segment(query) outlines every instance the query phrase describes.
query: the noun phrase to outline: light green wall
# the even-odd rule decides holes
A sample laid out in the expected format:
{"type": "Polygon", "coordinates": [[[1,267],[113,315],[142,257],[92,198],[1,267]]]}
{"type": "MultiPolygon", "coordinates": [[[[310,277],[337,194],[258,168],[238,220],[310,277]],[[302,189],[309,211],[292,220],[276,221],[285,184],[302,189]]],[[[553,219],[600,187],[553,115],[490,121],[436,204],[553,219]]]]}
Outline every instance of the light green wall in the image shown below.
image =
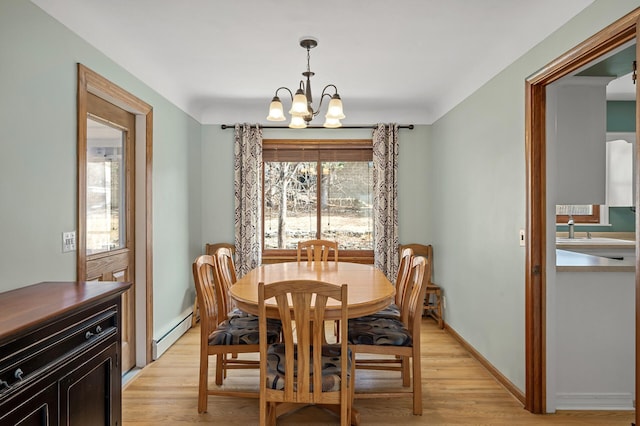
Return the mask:
{"type": "Polygon", "coordinates": [[[76,160],[76,63],[80,62],[153,106],[154,111],[153,182],[153,209],[154,287],[153,292],[154,314],[154,337],[160,337],[192,303],[194,294],[189,265],[199,251],[200,227],[200,124],[67,29],[28,0],[3,0],[0,5],[0,129],[2,136],[0,162],[0,228],[3,234],[0,243],[0,292],[42,281],[59,280],[76,280],[76,253],[61,253],[61,232],[76,229],[76,160]]]}
{"type": "MultiPolygon", "coordinates": [[[[208,242],[234,241],[233,151],[234,133],[232,129],[222,130],[219,125],[204,125],[202,140],[202,213],[203,220],[201,248],[208,242]]],[[[429,219],[426,214],[427,202],[424,190],[429,187],[428,171],[425,166],[430,126],[416,126],[414,130],[401,129],[399,135],[398,195],[399,211],[399,235],[400,243],[418,242],[428,242],[427,231],[429,219]]],[[[263,129],[263,139],[282,139],[289,138],[312,139],[357,139],[372,138],[372,129],[311,129],[299,130],[263,129]]]]}
{"type": "Polygon", "coordinates": [[[593,4],[507,68],[433,125],[426,160],[431,184],[424,190],[428,201],[427,217],[431,225],[428,237],[434,246],[434,281],[444,287],[447,306],[445,313],[447,323],[514,384],[523,391],[525,386],[524,327],[524,249],[518,244],[518,230],[525,228],[525,190],[524,91],[526,78],[571,48],[640,5],[639,1],[621,1],[596,0],[593,4]]]}

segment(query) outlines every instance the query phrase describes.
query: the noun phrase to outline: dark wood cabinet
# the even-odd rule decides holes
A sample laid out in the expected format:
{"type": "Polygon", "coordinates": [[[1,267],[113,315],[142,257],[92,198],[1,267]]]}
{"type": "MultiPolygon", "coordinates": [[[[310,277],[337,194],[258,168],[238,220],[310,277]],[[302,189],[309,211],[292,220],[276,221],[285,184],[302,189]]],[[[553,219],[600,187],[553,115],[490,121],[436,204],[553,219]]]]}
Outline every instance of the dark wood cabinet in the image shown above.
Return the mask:
{"type": "Polygon", "coordinates": [[[121,424],[121,377],[120,356],[121,334],[121,294],[129,288],[129,283],[103,282],[45,282],[0,294],[0,426],[11,425],[29,426],[34,425],[101,425],[116,426],[121,424]]]}

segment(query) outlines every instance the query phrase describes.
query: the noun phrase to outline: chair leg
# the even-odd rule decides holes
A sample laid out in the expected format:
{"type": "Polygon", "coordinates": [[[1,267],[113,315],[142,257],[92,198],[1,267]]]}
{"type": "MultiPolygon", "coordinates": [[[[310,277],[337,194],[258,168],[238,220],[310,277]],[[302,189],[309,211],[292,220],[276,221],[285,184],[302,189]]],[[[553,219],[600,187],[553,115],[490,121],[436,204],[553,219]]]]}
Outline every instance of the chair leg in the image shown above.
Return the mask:
{"type": "Polygon", "coordinates": [[[261,391],[259,399],[259,425],[262,426],[266,426],[267,422],[267,405],[265,396],[263,392],[261,391]]]}
{"type": "Polygon", "coordinates": [[[348,408],[348,419],[350,419],[350,424],[360,424],[360,420],[359,413],[357,413],[357,416],[354,416],[353,405],[355,397],[355,390],[356,358],[355,352],[356,351],[352,350],[351,366],[350,375],[349,385],[348,408]]]}
{"type": "Polygon", "coordinates": [[[196,298],[192,311],[192,327],[195,327],[197,322],[199,318],[199,310],[197,300],[196,298]]]}
{"type": "Polygon", "coordinates": [[[276,403],[274,402],[269,402],[267,406],[267,425],[274,426],[275,426],[277,422],[277,418],[276,403]]]}
{"type": "Polygon", "coordinates": [[[442,298],[441,294],[437,294],[436,304],[437,302],[436,308],[437,306],[438,324],[439,328],[442,329],[444,328],[443,314],[442,303],[442,298]]]}
{"type": "Polygon", "coordinates": [[[403,387],[409,387],[411,378],[410,371],[410,358],[405,356],[401,356],[400,359],[401,373],[402,383],[403,387]]]}
{"type": "Polygon", "coordinates": [[[208,397],[208,354],[201,354],[200,361],[199,381],[198,396],[198,412],[202,413],[207,411],[208,397]]]}
{"type": "Polygon", "coordinates": [[[221,354],[217,354],[216,359],[216,372],[215,383],[218,385],[222,385],[223,381],[223,373],[226,374],[226,371],[224,371],[223,372],[225,359],[223,358],[227,355],[221,354]]]}
{"type": "Polygon", "coordinates": [[[437,323],[439,328],[442,329],[444,328],[443,312],[442,301],[442,295],[440,291],[434,293],[426,295],[425,302],[423,310],[423,316],[427,316],[433,318],[437,323]],[[431,303],[431,294],[434,298],[434,303],[431,303]]]}
{"type": "Polygon", "coordinates": [[[420,350],[414,346],[412,358],[413,373],[412,380],[413,406],[413,415],[422,415],[422,394],[421,375],[421,371],[420,350]]]}

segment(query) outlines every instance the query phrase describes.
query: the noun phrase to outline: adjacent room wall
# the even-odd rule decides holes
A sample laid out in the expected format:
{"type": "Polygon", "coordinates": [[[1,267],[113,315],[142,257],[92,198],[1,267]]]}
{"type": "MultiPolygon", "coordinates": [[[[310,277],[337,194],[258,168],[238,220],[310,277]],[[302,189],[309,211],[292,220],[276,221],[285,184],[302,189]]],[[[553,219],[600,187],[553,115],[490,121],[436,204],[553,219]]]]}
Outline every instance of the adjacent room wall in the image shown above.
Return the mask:
{"type": "Polygon", "coordinates": [[[76,63],[82,63],[154,107],[153,192],[154,310],[154,338],[160,338],[193,302],[193,286],[189,266],[199,250],[201,219],[200,196],[200,124],[102,54],[29,1],[19,0],[3,0],[0,4],[0,126],[2,133],[0,164],[0,272],[0,292],[42,281],[76,279],[76,252],[62,253],[62,232],[75,230],[77,201],[76,144],[76,63]]]}
{"type": "MultiPolygon", "coordinates": [[[[507,68],[433,125],[426,163],[432,184],[426,189],[429,221],[432,225],[429,237],[434,245],[435,257],[434,281],[443,286],[446,299],[445,321],[515,385],[525,391],[524,326],[524,248],[519,246],[518,232],[525,227],[525,197],[524,86],[526,78],[557,57],[640,5],[638,1],[620,1],[596,0],[593,4],[507,68]]],[[[553,360],[550,356],[548,364],[552,375],[553,360]]]]}

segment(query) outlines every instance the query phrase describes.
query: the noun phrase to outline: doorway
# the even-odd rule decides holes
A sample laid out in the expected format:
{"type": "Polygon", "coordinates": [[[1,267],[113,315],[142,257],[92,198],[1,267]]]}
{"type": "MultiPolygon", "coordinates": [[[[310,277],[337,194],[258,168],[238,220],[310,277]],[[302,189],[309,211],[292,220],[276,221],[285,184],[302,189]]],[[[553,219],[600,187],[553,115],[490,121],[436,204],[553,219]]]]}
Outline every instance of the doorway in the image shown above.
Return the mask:
{"type": "MultiPolygon", "coordinates": [[[[637,50],[636,30],[640,9],[637,9],[609,26],[565,54],[526,80],[526,119],[525,126],[526,136],[527,220],[527,237],[525,273],[525,336],[526,378],[525,408],[531,412],[541,414],[546,412],[546,349],[546,281],[547,259],[547,205],[546,182],[547,174],[545,137],[546,127],[545,117],[546,105],[546,90],[548,85],[595,61],[627,43],[635,40],[637,50]]],[[[635,388],[638,395],[638,345],[639,279],[636,271],[636,322],[635,326],[636,344],[636,373],[635,388]]],[[[638,233],[636,233],[636,246],[638,243],[638,233]]],[[[638,424],[638,414],[636,410],[636,423],[638,424]]],[[[635,163],[640,163],[636,156],[635,163]]],[[[638,121],[636,112],[636,129],[638,121]]]]}
{"type": "Polygon", "coordinates": [[[104,281],[125,281],[133,283],[132,290],[123,295],[122,356],[123,373],[137,366],[141,367],[151,362],[152,311],[152,259],[151,164],[152,142],[152,107],[81,64],[78,64],[78,109],[77,124],[78,144],[77,279],[81,281],[91,280],[104,281]]]}

